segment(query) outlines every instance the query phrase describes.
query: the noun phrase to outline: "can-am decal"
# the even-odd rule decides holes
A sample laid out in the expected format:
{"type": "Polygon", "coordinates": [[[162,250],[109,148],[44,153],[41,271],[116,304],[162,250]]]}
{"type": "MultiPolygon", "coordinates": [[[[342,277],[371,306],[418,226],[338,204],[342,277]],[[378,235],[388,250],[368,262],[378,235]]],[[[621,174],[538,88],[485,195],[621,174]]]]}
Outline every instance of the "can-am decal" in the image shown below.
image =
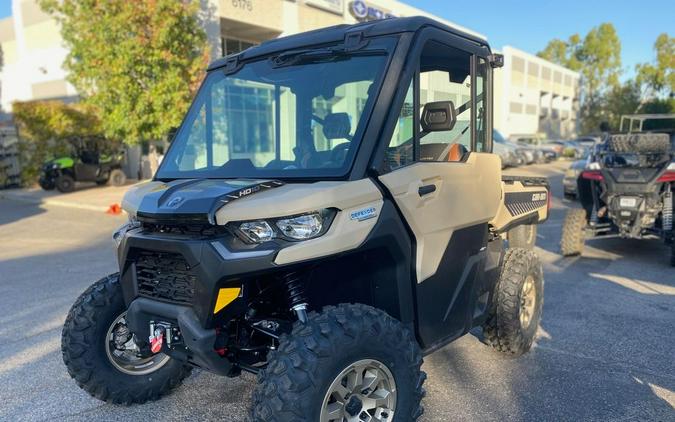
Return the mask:
{"type": "Polygon", "coordinates": [[[506,193],[504,203],[507,209],[512,216],[520,215],[537,210],[547,204],[548,192],[546,191],[540,191],[536,192],[520,192],[506,193]]]}
{"type": "Polygon", "coordinates": [[[360,221],[366,220],[377,216],[377,211],[375,207],[369,207],[363,209],[357,210],[350,213],[350,219],[360,221]]]}

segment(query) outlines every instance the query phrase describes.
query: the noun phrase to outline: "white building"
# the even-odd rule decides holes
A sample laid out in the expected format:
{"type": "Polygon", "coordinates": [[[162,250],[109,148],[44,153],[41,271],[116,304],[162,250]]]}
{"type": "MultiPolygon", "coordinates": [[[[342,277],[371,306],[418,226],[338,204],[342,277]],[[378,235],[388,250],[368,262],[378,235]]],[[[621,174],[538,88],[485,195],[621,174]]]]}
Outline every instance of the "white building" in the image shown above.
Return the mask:
{"type": "Polygon", "coordinates": [[[576,134],[579,105],[580,74],[510,46],[505,46],[502,51],[505,66],[494,73],[494,126],[505,136],[540,134],[549,139],[563,139],[572,137],[576,134]]]}

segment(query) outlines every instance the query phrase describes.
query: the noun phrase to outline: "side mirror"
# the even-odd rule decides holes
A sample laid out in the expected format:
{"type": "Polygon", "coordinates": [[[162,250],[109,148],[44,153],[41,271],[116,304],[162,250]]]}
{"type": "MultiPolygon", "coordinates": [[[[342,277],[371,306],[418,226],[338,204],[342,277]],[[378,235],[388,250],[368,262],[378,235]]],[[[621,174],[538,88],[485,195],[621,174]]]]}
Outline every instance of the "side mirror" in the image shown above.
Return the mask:
{"type": "Polygon", "coordinates": [[[172,142],[178,130],[178,127],[171,127],[167,132],[167,142],[172,142]]]}
{"type": "Polygon", "coordinates": [[[453,130],[457,120],[456,111],[452,101],[439,101],[425,104],[423,109],[420,123],[424,132],[445,131],[453,130]]]}

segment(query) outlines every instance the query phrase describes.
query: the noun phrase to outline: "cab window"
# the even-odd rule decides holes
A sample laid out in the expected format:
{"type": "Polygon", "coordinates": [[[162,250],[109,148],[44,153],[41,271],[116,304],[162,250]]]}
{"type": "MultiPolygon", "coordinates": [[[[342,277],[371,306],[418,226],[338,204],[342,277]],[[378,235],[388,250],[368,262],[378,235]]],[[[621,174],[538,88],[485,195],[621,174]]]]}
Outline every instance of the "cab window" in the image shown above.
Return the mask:
{"type": "Polygon", "coordinates": [[[453,162],[463,162],[472,150],[485,151],[487,147],[487,88],[489,65],[485,59],[473,56],[469,53],[446,45],[437,41],[429,41],[422,50],[419,67],[414,79],[410,83],[387,150],[385,168],[392,170],[416,161],[453,162]],[[426,104],[450,103],[456,114],[456,122],[450,129],[425,132],[420,121],[426,104]]]}

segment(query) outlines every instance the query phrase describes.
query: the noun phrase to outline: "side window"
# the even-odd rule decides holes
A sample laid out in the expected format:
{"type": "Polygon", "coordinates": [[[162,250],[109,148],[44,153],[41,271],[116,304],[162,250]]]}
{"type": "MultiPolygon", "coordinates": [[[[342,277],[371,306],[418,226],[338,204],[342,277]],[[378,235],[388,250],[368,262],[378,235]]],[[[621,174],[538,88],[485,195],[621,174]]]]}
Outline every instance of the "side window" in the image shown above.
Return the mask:
{"type": "Polygon", "coordinates": [[[423,50],[420,65],[420,114],[426,103],[442,101],[451,101],[456,111],[457,121],[451,130],[424,133],[420,126],[420,136],[419,157],[420,161],[461,161],[471,149],[471,58],[470,54],[434,41],[429,41],[423,50]]]}
{"type": "Polygon", "coordinates": [[[413,93],[413,86],[412,81],[409,86],[390,141],[385,157],[389,171],[414,162],[414,151],[413,144],[414,140],[413,127],[413,112],[414,108],[413,93]]]}
{"type": "Polygon", "coordinates": [[[478,58],[476,73],[476,113],[474,114],[476,131],[476,145],[477,151],[486,151],[486,136],[487,138],[486,118],[487,106],[486,108],[487,92],[485,88],[487,80],[488,63],[482,58],[478,58]]]}
{"type": "MultiPolygon", "coordinates": [[[[463,161],[473,149],[474,144],[477,151],[486,151],[488,144],[489,107],[487,95],[489,64],[484,58],[473,59],[472,54],[436,41],[428,41],[421,52],[418,83],[411,82],[385,155],[386,169],[391,171],[415,161],[454,162],[463,161]],[[456,122],[450,130],[437,130],[426,133],[420,123],[425,104],[439,102],[452,102],[456,115],[456,122]],[[472,86],[472,60],[475,64],[474,88],[472,86]],[[414,110],[415,95],[419,102],[419,108],[414,110]],[[472,125],[475,130],[475,142],[472,142],[472,125]],[[419,118],[415,128],[415,112],[419,118]],[[475,91],[475,96],[472,102],[472,91],[475,91]]],[[[435,104],[432,110],[437,109],[439,105],[435,104]]]]}

